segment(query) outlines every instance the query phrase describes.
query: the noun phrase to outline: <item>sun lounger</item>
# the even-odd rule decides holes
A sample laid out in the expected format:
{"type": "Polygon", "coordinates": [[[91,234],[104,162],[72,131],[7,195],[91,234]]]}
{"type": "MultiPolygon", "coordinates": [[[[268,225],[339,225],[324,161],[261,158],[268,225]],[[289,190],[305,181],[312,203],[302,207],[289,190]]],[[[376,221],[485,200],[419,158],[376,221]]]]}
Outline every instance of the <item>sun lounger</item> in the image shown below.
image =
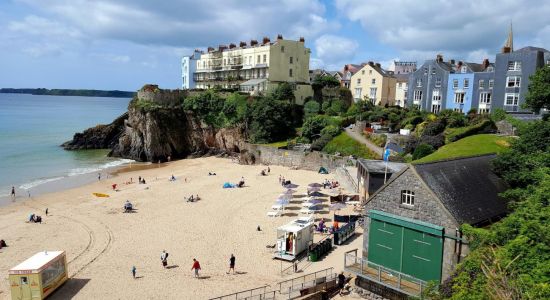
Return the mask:
{"type": "Polygon", "coordinates": [[[267,216],[272,217],[278,217],[282,215],[282,211],[280,210],[276,210],[278,211],[269,211],[267,214],[267,216]]]}
{"type": "Polygon", "coordinates": [[[284,206],[280,204],[276,204],[271,206],[272,210],[276,211],[280,210],[284,210],[284,206]]]}
{"type": "Polygon", "coordinates": [[[314,214],[315,212],[315,210],[312,210],[308,208],[304,207],[300,210],[301,215],[302,214],[314,214]]]}

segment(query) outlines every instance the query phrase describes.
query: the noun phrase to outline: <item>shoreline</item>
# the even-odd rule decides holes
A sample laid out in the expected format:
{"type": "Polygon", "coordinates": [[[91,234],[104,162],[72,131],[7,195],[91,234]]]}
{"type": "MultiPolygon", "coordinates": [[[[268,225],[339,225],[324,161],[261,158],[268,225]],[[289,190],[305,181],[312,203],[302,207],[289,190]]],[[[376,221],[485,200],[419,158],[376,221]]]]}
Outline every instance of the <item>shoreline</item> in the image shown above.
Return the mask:
{"type": "Polygon", "coordinates": [[[119,165],[106,168],[96,172],[85,173],[72,176],[67,176],[59,178],[46,179],[46,182],[39,184],[28,189],[16,188],[16,198],[14,202],[9,194],[0,196],[0,208],[27,201],[37,197],[44,196],[48,194],[62,192],[81,187],[97,182],[97,174],[102,173],[102,180],[105,180],[115,178],[120,175],[130,172],[164,167],[167,163],[158,164],[145,162],[130,162],[119,165]]]}

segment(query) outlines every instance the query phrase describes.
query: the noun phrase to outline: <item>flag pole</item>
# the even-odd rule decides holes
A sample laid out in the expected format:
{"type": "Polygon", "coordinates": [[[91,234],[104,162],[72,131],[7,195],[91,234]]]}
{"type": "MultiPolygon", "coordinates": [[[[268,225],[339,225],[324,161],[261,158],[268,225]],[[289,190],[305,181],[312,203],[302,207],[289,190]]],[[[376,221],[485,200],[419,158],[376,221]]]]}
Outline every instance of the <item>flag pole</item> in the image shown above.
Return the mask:
{"type": "Polygon", "coordinates": [[[387,147],[387,143],[386,146],[385,145],[383,155],[383,159],[385,162],[385,167],[384,180],[384,184],[386,184],[387,178],[388,161],[389,159],[389,149],[387,147]]]}

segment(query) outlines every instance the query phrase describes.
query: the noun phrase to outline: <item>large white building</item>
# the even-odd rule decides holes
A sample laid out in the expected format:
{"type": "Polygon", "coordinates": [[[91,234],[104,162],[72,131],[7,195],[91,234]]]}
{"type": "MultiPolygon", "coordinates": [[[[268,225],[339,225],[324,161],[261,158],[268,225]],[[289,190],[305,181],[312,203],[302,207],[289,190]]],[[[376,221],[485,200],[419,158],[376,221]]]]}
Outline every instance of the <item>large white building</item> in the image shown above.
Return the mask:
{"type": "Polygon", "coordinates": [[[200,58],[202,53],[198,50],[195,50],[193,54],[189,56],[182,57],[182,89],[192,89],[196,88],[196,84],[193,76],[196,70],[197,62],[200,58]]]}
{"type": "Polygon", "coordinates": [[[283,39],[282,35],[279,35],[273,43],[265,36],[260,44],[256,39],[249,42],[251,43],[241,42],[239,44],[221,45],[217,48],[209,47],[207,53],[201,53],[197,60],[189,59],[189,62],[195,64],[193,79],[196,88],[205,89],[217,87],[226,88],[238,88],[243,91],[253,94],[261,94],[283,82],[290,83],[295,90],[296,104],[303,104],[305,98],[313,94],[309,81],[309,65],[310,49],[305,47],[303,38],[297,41],[283,39]]]}

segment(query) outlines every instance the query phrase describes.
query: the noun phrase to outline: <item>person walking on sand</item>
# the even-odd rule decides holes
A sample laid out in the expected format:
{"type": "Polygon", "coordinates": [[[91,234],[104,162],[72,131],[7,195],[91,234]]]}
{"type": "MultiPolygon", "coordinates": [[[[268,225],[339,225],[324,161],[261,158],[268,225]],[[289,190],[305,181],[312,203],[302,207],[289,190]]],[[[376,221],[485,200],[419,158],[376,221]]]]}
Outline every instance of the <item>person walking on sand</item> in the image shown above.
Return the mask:
{"type": "Polygon", "coordinates": [[[131,270],[133,278],[136,279],[136,268],[134,265],[131,270]]]}
{"type": "Polygon", "coordinates": [[[98,181],[102,180],[101,179],[101,173],[98,173],[98,181]]]}
{"type": "Polygon", "coordinates": [[[164,251],[163,249],[163,251],[160,258],[161,258],[161,261],[164,268],[167,268],[167,262],[168,254],[165,249],[164,251]]]}
{"type": "Polygon", "coordinates": [[[235,257],[232,253],[231,256],[229,260],[230,264],[229,265],[229,271],[225,273],[229,274],[232,269],[234,275],[235,273],[235,257]]]}
{"type": "Polygon", "coordinates": [[[11,196],[14,201],[16,197],[15,191],[15,187],[13,185],[11,191],[11,196]]]}
{"type": "Polygon", "coordinates": [[[46,208],[45,213],[46,216],[48,216],[48,208],[46,208]]]}
{"type": "Polygon", "coordinates": [[[194,257],[193,262],[193,264],[191,270],[194,270],[194,277],[198,278],[199,276],[199,270],[201,269],[199,261],[197,261],[194,257]]]}

